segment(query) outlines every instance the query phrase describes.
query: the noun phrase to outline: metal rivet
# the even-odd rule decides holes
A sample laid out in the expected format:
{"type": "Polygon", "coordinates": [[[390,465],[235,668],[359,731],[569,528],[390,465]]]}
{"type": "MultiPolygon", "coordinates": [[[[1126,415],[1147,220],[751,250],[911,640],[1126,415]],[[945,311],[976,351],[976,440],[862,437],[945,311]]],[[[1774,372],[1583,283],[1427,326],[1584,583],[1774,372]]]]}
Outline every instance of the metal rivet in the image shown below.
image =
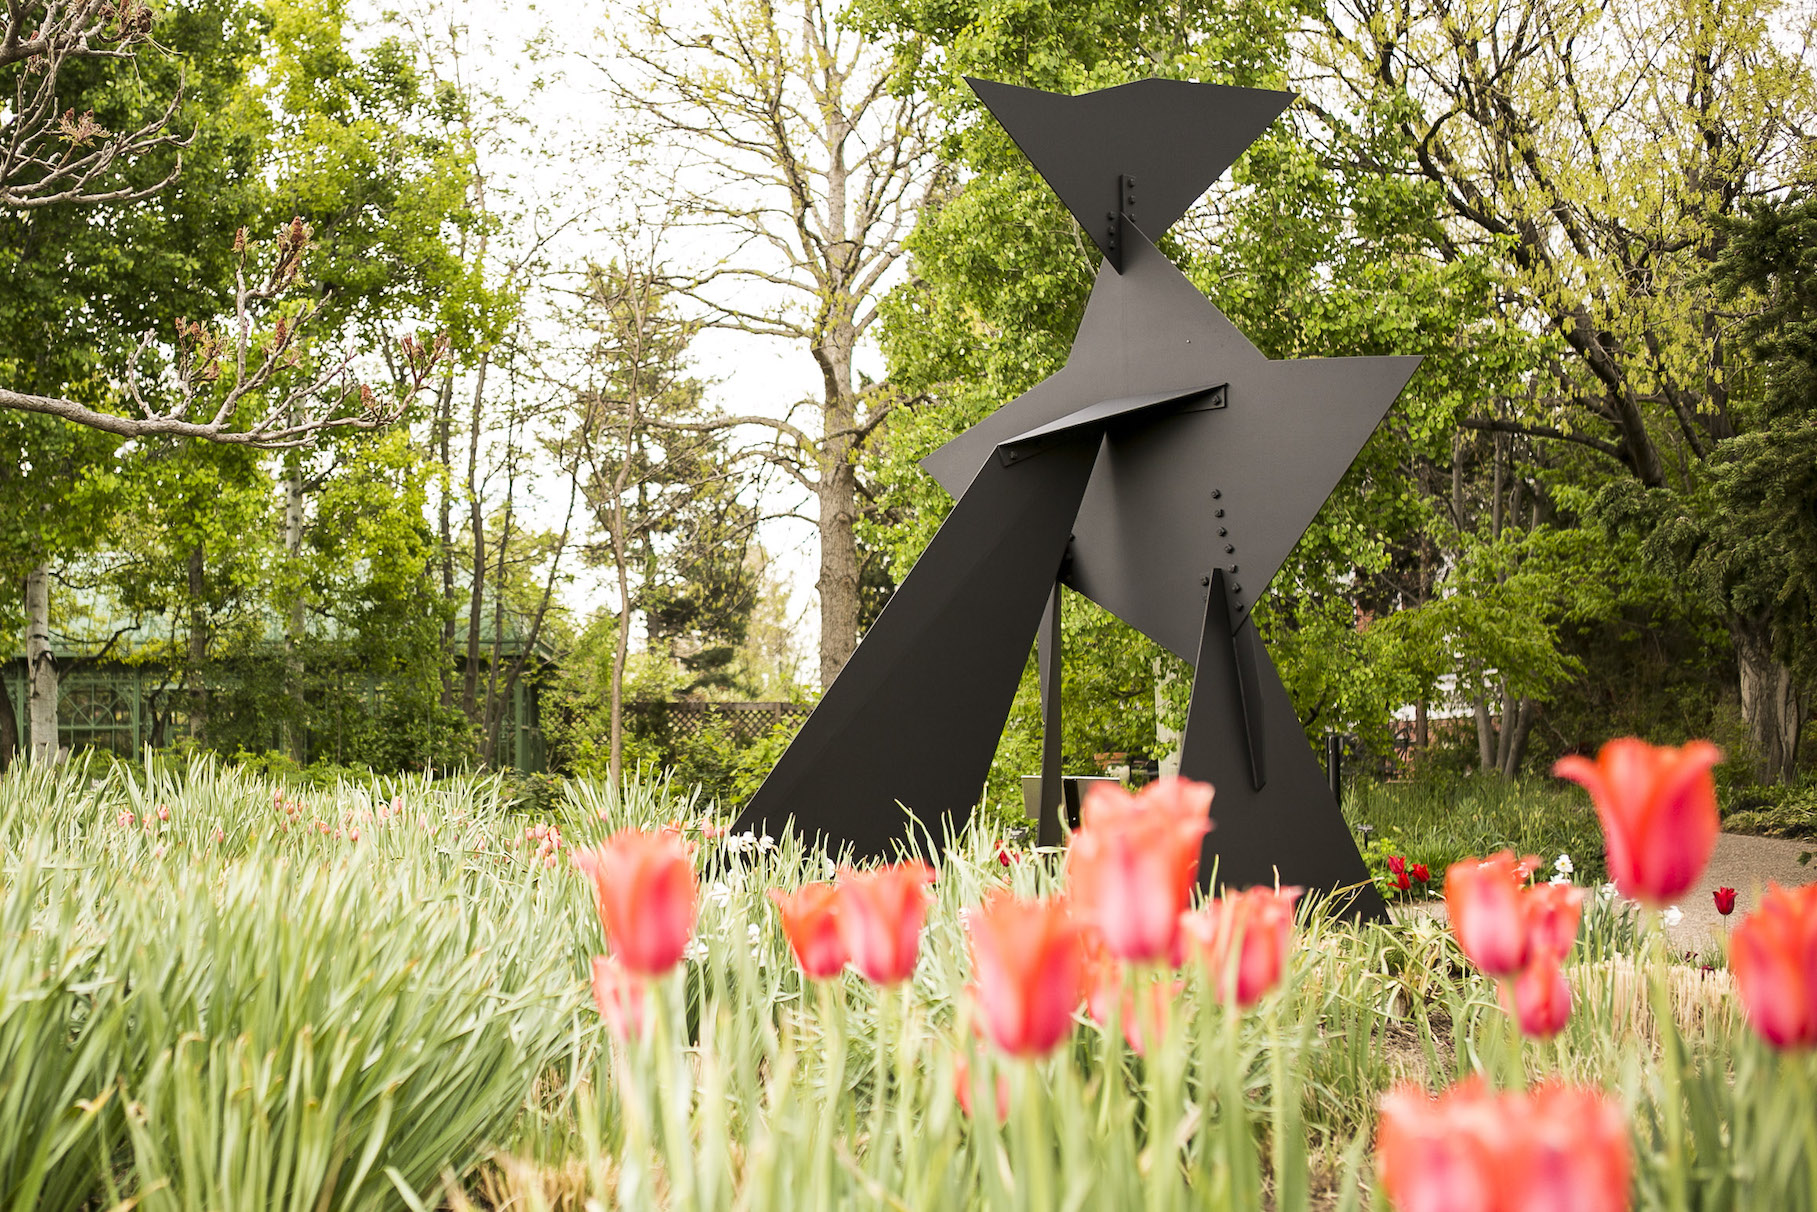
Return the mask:
{"type": "Polygon", "coordinates": [[[1201,586],[1209,586],[1211,577],[1206,576],[1201,578],[1201,586]]]}
{"type": "Polygon", "coordinates": [[[1215,517],[1223,517],[1225,513],[1224,509],[1220,508],[1215,511],[1215,517]]]}
{"type": "Polygon", "coordinates": [[[1238,565],[1233,563],[1227,566],[1227,570],[1229,573],[1234,574],[1238,572],[1238,565]]]}
{"type": "Polygon", "coordinates": [[[1234,586],[1234,591],[1239,594],[1243,592],[1243,587],[1239,584],[1234,586]]]}
{"type": "Polygon", "coordinates": [[[1214,488],[1211,492],[1211,496],[1213,499],[1217,499],[1221,498],[1221,489],[1214,488]]]}
{"type": "Polygon", "coordinates": [[[1234,544],[1226,544],[1225,549],[1227,554],[1233,554],[1235,550],[1234,544]]]}
{"type": "Polygon", "coordinates": [[[1218,537],[1222,537],[1226,536],[1228,532],[1226,527],[1220,526],[1217,530],[1218,537]]]}

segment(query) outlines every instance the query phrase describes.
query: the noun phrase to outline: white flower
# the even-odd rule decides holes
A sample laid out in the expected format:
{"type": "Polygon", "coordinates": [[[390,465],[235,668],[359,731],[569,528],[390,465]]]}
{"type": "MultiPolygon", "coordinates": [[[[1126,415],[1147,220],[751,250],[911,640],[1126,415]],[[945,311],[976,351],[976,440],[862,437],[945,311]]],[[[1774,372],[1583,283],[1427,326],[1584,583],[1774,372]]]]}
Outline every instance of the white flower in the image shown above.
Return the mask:
{"type": "Polygon", "coordinates": [[[762,941],[763,937],[763,933],[760,927],[755,923],[750,923],[747,927],[747,942],[751,947],[756,948],[762,941]]]}
{"type": "Polygon", "coordinates": [[[1597,890],[1599,896],[1604,899],[1613,899],[1617,897],[1619,891],[1617,885],[1613,882],[1604,882],[1597,890]]]}
{"type": "Polygon", "coordinates": [[[708,947],[704,940],[698,937],[690,941],[683,955],[687,960],[695,962],[704,962],[708,954],[708,947]]]}
{"type": "Polygon", "coordinates": [[[1561,853],[1553,864],[1555,871],[1564,876],[1568,876],[1574,873],[1575,868],[1569,854],[1561,853]]]}
{"type": "Polygon", "coordinates": [[[766,852],[773,849],[775,845],[774,839],[770,835],[766,834],[758,838],[757,848],[761,851],[766,852]]]}
{"type": "Polygon", "coordinates": [[[1684,915],[1678,906],[1674,905],[1667,908],[1662,914],[1662,921],[1667,928],[1675,927],[1681,923],[1684,915]]]}
{"type": "Polygon", "coordinates": [[[837,865],[833,859],[829,857],[824,857],[823,861],[825,873],[829,878],[837,875],[837,865]]]}
{"type": "Polygon", "coordinates": [[[729,835],[726,839],[726,848],[733,853],[741,852],[757,845],[757,840],[754,833],[748,831],[740,834],[729,835]]]}
{"type": "Polygon", "coordinates": [[[1568,874],[1561,872],[1551,878],[1548,882],[1554,885],[1569,885],[1573,882],[1568,874]]]}
{"type": "Polygon", "coordinates": [[[732,889],[723,881],[716,881],[707,888],[707,899],[717,906],[722,908],[726,906],[732,897],[732,889]]]}

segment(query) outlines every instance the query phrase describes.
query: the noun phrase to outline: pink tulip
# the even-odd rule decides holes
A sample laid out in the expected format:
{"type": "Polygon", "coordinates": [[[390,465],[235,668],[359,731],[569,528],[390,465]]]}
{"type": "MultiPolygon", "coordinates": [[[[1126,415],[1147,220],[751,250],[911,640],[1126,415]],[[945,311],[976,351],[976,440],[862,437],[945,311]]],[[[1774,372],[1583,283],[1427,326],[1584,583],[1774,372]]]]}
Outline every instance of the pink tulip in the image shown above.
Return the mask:
{"type": "Polygon", "coordinates": [[[1706,741],[1694,741],[1680,748],[1655,747],[1632,737],[1605,743],[1594,763],[1576,754],[1557,761],[1553,773],[1580,783],[1588,790],[1602,826],[1610,875],[1624,894],[1656,906],[1672,902],[1695,884],[1711,856],[1720,827],[1712,770],[1723,758],[1720,749],[1706,741]]]}
{"type": "Polygon", "coordinates": [[[1452,929],[1465,955],[1485,973],[1497,977],[1513,974],[1525,966],[1530,946],[1519,864],[1511,851],[1504,850],[1483,860],[1467,859],[1447,867],[1444,895],[1452,929]]]}
{"type": "Polygon", "coordinates": [[[1584,891],[1574,885],[1543,883],[1527,888],[1522,895],[1527,925],[1528,949],[1530,955],[1548,954],[1561,959],[1568,955],[1575,941],[1581,920],[1584,891]]]}
{"type": "Polygon", "coordinates": [[[784,932],[803,974],[811,979],[823,979],[839,975],[850,958],[839,932],[837,917],[838,889],[830,883],[808,883],[791,894],[772,888],[768,895],[779,911],[784,932]]]}
{"type": "Polygon", "coordinates": [[[1082,828],[1073,835],[1067,858],[1071,894],[1079,914],[1101,931],[1113,955],[1130,962],[1178,962],[1181,914],[1190,906],[1205,834],[1212,827],[1207,812],[1213,796],[1211,785],[1167,777],[1150,784],[1135,797],[1115,786],[1095,784],[1082,808],[1082,828]]]}
{"type": "Polygon", "coordinates": [[[694,925],[698,885],[688,847],[674,835],[625,828],[588,853],[574,852],[574,862],[590,877],[601,922],[615,958],[629,971],[643,977],[661,976],[681,961],[694,925]]]}
{"type": "Polygon", "coordinates": [[[1209,969],[1218,1001],[1248,1008],[1280,982],[1291,940],[1295,904],[1302,889],[1257,887],[1211,900],[1198,912],[1181,915],[1181,926],[1209,969]]]}
{"type": "Polygon", "coordinates": [[[1080,927],[1062,902],[1018,899],[1002,888],[965,916],[979,1002],[987,1032],[999,1048],[1014,1056],[1044,1056],[1071,1032],[1074,1012],[1082,1000],[1083,951],[1080,927]]]}
{"type": "Polygon", "coordinates": [[[594,956],[591,962],[591,985],[596,1007],[613,1035],[621,1041],[640,1036],[643,1030],[646,990],[643,979],[604,956],[594,956]]]}
{"type": "Polygon", "coordinates": [[[1734,929],[1731,936],[1730,965],[1751,1025],[1767,1041],[1780,1049],[1803,1048],[1817,1043],[1817,884],[1787,890],[1770,883],[1756,911],[1746,916],[1734,929]]]}
{"type": "Polygon", "coordinates": [[[837,920],[839,933],[855,967],[872,983],[889,986],[911,978],[919,955],[919,935],[931,897],[926,886],[934,880],[934,871],[923,862],[913,861],[861,872],[843,868],[838,884],[837,920]]]}
{"type": "Polygon", "coordinates": [[[1515,1017],[1523,1034],[1537,1038],[1549,1038],[1563,1029],[1570,1017],[1572,1002],[1570,987],[1563,974],[1556,956],[1548,951],[1534,957],[1518,976],[1502,985],[1503,1007],[1515,1017]]]}

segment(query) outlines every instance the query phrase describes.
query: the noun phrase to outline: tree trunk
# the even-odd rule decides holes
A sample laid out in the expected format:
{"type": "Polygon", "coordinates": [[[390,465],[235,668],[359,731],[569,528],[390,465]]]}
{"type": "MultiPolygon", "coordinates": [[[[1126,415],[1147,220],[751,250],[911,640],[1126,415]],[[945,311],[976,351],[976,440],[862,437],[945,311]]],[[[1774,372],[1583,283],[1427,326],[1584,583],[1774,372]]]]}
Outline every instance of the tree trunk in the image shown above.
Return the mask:
{"type": "MultiPolygon", "coordinates": [[[[299,765],[307,762],[305,715],[304,671],[302,650],[306,621],[301,585],[294,588],[286,625],[285,648],[287,693],[291,701],[290,713],[283,730],[286,750],[299,765]]],[[[300,572],[305,490],[301,457],[293,453],[285,480],[286,516],[286,552],[293,572],[300,572]]]]}
{"type": "Polygon", "coordinates": [[[1500,771],[1504,778],[1511,779],[1515,776],[1524,757],[1524,752],[1536,711],[1535,700],[1523,696],[1504,717],[1501,728],[1500,748],[1502,756],[1500,771]]]}
{"type": "Polygon", "coordinates": [[[1494,729],[1492,725],[1487,699],[1478,699],[1474,705],[1475,718],[1479,744],[1479,770],[1484,773],[1496,769],[1495,756],[1494,729]]]}
{"type": "Polygon", "coordinates": [[[481,410],[489,357],[483,354],[477,369],[476,383],[470,408],[466,479],[466,489],[469,506],[469,526],[472,545],[468,622],[461,708],[474,727],[483,728],[485,723],[479,716],[478,689],[482,603],[487,564],[483,510],[478,480],[481,410]]]}
{"type": "Polygon", "coordinates": [[[860,613],[860,563],[856,540],[857,496],[855,434],[857,402],[852,383],[851,357],[856,336],[836,327],[814,351],[822,369],[825,389],[824,422],[816,487],[820,556],[817,586],[820,603],[820,676],[822,689],[830,686],[857,645],[860,613]]]}
{"type": "Polygon", "coordinates": [[[0,772],[4,772],[12,763],[19,750],[19,731],[15,708],[4,673],[0,671],[0,772]]]}
{"type": "Polygon", "coordinates": [[[1732,618],[1729,625],[1737,656],[1741,707],[1753,746],[1754,771],[1758,781],[1768,784],[1790,783],[1796,776],[1798,743],[1808,709],[1790,670],[1773,656],[1770,625],[1765,620],[1732,618]]]}
{"type": "Polygon", "coordinates": [[[208,650],[209,638],[206,609],[203,600],[205,588],[205,553],[203,544],[199,540],[189,553],[187,571],[190,611],[187,672],[192,682],[188,706],[188,736],[199,745],[205,743],[208,711],[208,693],[202,673],[208,650]]]}
{"type": "Polygon", "coordinates": [[[31,570],[26,578],[25,599],[27,618],[27,659],[30,678],[28,723],[32,760],[35,764],[52,764],[59,756],[58,710],[60,689],[58,672],[49,639],[49,568],[41,563],[31,570]]]}

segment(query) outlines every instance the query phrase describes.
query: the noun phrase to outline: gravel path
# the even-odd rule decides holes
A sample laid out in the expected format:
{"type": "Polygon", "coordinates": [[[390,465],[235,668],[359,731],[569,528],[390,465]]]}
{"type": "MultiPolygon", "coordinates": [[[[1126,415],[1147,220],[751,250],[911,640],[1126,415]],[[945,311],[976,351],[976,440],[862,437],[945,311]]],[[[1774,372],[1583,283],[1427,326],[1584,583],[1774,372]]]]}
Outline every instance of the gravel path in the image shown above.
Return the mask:
{"type": "MultiPolygon", "coordinates": [[[[1677,904],[1684,919],[1669,931],[1674,946],[1697,952],[1718,947],[1725,928],[1758,906],[1760,895],[1770,881],[1789,887],[1817,882],[1817,858],[1807,867],[1797,863],[1800,853],[1817,852],[1817,842],[1765,838],[1724,833],[1719,836],[1712,858],[1700,882],[1677,904]],[[1716,887],[1734,887],[1738,894],[1734,915],[1726,922],[1716,911],[1712,894],[1716,887]]],[[[1416,916],[1446,917],[1442,900],[1396,905],[1392,914],[1401,920],[1416,916]]]]}

